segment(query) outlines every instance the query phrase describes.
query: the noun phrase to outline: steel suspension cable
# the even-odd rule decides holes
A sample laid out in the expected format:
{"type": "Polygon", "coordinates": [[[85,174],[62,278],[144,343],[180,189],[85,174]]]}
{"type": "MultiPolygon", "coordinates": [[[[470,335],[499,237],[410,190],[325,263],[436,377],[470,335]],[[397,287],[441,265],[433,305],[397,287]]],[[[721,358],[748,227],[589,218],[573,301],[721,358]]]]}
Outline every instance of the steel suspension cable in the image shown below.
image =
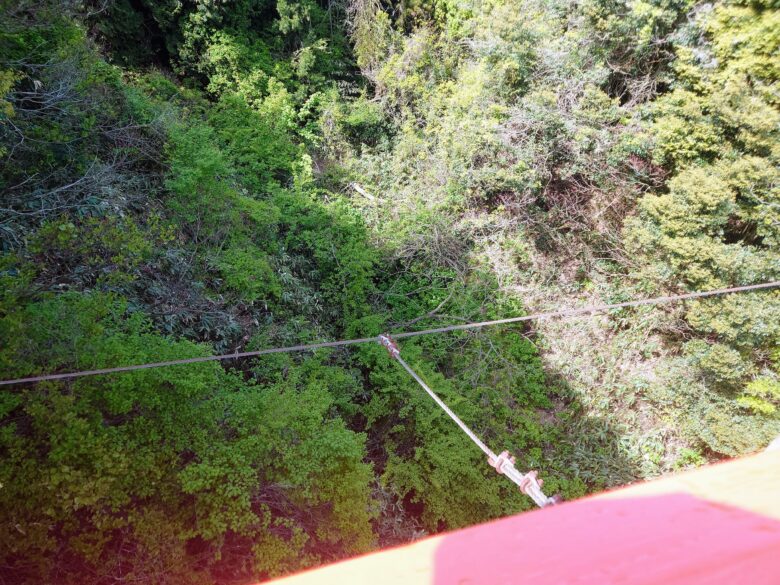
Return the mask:
{"type": "Polygon", "coordinates": [[[483,452],[487,455],[489,464],[499,473],[505,475],[514,483],[540,507],[545,507],[554,504],[559,500],[547,497],[543,492],[534,472],[523,474],[515,468],[515,458],[505,451],[498,455],[489,448],[447,405],[409,365],[400,355],[400,350],[391,337],[387,335],[380,335],[378,340],[388,351],[391,357],[397,361],[437,404],[483,452]]]}
{"type": "MultiPolygon", "coordinates": [[[[559,317],[569,317],[607,311],[616,309],[657,304],[715,296],[768,289],[780,287],[780,280],[765,283],[675,295],[664,296],[612,304],[591,306],[580,308],[551,311],[503,319],[462,324],[408,332],[399,332],[391,335],[397,339],[456,331],[475,329],[483,327],[559,317]]],[[[313,350],[367,343],[376,341],[377,337],[369,337],[345,340],[289,346],[228,354],[207,356],[115,367],[56,374],[48,374],[0,381],[0,386],[5,385],[67,379],[179,365],[259,356],[271,354],[313,350]]]]}
{"type": "Polygon", "coordinates": [[[494,460],[498,457],[444,402],[421,378],[407,363],[400,355],[394,357],[401,365],[418,383],[428,394],[464,432],[489,458],[494,460]]]}
{"type": "Polygon", "coordinates": [[[463,324],[410,332],[404,332],[392,334],[394,338],[398,339],[423,335],[478,328],[497,325],[507,324],[558,317],[569,317],[593,313],[597,313],[616,309],[659,304],[670,302],[708,297],[780,287],[780,280],[759,284],[711,290],[677,295],[671,295],[605,305],[590,306],[581,308],[560,310],[537,313],[529,315],[502,319],[463,324]]]}

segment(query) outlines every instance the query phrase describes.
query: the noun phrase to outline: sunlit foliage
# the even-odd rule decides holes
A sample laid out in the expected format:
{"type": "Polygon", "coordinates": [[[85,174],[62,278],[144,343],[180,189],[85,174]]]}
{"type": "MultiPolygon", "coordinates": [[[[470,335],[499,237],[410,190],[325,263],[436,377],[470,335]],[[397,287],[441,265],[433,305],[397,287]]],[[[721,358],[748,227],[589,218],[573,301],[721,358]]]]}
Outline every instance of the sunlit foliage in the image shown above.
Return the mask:
{"type": "MultiPolygon", "coordinates": [[[[0,378],[212,355],[509,316],[553,308],[780,279],[778,12],[771,2],[696,4],[683,0],[510,0],[456,1],[170,0],[25,0],[0,7],[0,378]]],[[[336,350],[223,361],[8,387],[0,394],[0,579],[16,583],[246,583],[530,508],[532,503],[487,466],[483,456],[380,347],[369,344],[336,350]]],[[[403,355],[493,449],[513,451],[522,469],[539,468],[547,491],[569,497],[759,449],[780,431],[780,297],[775,291],[655,308],[625,309],[596,317],[403,340],[403,355]]]]}

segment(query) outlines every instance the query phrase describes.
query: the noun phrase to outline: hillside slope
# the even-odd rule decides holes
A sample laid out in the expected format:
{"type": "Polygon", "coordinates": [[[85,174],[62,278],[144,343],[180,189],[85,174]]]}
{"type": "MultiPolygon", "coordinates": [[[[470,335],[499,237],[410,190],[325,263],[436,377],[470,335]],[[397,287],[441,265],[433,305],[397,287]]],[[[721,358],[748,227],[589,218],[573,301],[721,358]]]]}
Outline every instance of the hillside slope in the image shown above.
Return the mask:
{"type": "MultiPolygon", "coordinates": [[[[312,0],[89,0],[85,2],[25,0],[0,7],[0,378],[89,369],[354,337],[660,294],[780,279],[778,10],[770,3],[700,5],[678,1],[519,0],[316,3],[312,0]]],[[[380,348],[369,345],[7,387],[0,394],[0,577],[10,582],[245,583],[531,508],[380,348]]],[[[523,469],[538,468],[548,490],[568,498],[760,448],[780,432],[780,293],[774,291],[654,308],[625,309],[607,315],[405,340],[403,354],[464,420],[495,448],[515,452],[523,469]]]]}

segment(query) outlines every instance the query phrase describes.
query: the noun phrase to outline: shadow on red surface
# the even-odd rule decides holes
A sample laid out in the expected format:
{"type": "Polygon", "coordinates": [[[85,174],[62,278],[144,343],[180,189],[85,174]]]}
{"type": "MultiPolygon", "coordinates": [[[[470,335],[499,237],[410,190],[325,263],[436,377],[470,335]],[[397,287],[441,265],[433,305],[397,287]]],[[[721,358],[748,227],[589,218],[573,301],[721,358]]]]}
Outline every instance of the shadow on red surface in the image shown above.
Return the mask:
{"type": "Polygon", "coordinates": [[[681,493],[655,497],[588,499],[517,516],[445,535],[435,553],[434,585],[565,584],[641,584],[780,585],[780,521],[681,493]]]}

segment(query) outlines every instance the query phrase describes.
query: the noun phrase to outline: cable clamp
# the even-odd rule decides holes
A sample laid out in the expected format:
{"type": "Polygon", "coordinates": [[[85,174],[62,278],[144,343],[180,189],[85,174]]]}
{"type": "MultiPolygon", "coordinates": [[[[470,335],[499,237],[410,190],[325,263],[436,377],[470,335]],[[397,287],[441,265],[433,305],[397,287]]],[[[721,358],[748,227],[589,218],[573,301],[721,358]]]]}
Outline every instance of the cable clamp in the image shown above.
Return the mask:
{"type": "Polygon", "coordinates": [[[533,470],[524,475],[515,468],[516,457],[510,455],[508,451],[504,451],[494,458],[488,458],[488,463],[495,469],[497,473],[506,475],[512,481],[517,485],[522,493],[528,496],[540,507],[544,507],[560,503],[563,500],[557,495],[550,497],[545,496],[542,490],[543,480],[537,478],[537,471],[533,470]]]}
{"type": "Polygon", "coordinates": [[[488,458],[488,463],[495,469],[497,473],[502,474],[506,474],[505,467],[507,464],[513,468],[516,460],[515,457],[510,455],[508,451],[502,451],[494,460],[492,457],[488,458]]]}
{"type": "Polygon", "coordinates": [[[395,341],[387,334],[379,334],[378,339],[379,343],[385,347],[392,358],[397,359],[400,355],[400,351],[395,341]]]}
{"type": "Polygon", "coordinates": [[[543,483],[542,480],[537,479],[537,470],[530,470],[527,474],[523,475],[520,481],[519,486],[520,491],[525,494],[531,496],[532,490],[541,489],[543,483]]]}

